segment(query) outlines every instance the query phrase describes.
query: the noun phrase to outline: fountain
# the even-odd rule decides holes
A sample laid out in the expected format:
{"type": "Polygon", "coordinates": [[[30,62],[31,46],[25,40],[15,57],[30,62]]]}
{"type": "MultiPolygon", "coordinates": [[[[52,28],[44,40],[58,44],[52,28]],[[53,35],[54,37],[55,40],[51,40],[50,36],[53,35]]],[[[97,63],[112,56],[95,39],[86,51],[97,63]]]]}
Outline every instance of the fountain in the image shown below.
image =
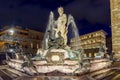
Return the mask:
{"type": "MultiPolygon", "coordinates": [[[[74,18],[70,15],[68,16],[68,20],[66,14],[64,14],[64,11],[62,7],[59,7],[58,10],[59,16],[57,20],[54,19],[54,15],[52,11],[50,13],[48,25],[45,33],[43,44],[41,49],[38,49],[37,54],[37,56],[31,59],[33,60],[46,60],[42,63],[47,65],[48,66],[44,66],[44,68],[37,70],[41,73],[46,73],[54,71],[58,71],[64,73],[73,73],[77,71],[77,70],[82,68],[82,63],[83,63],[82,61],[84,49],[83,51],[82,46],[81,49],[77,51],[71,50],[71,49],[67,44],[67,42],[68,38],[67,40],[68,27],[72,27],[73,32],[76,38],[77,37],[79,36],[78,31],[78,30],[74,21],[74,18]]],[[[40,63],[35,63],[38,64],[40,63]]],[[[42,61],[38,61],[40,62],[42,61]]]]}
{"type": "MultiPolygon", "coordinates": [[[[20,52],[23,57],[24,58],[18,59],[20,58],[14,59],[10,59],[7,63],[9,66],[16,69],[27,73],[33,75],[38,74],[45,74],[58,75],[58,71],[61,74],[66,74],[72,75],[73,73],[76,74],[81,74],[85,72],[90,70],[90,63],[86,56],[85,55],[83,48],[81,46],[79,50],[73,50],[67,45],[68,39],[67,35],[68,31],[68,28],[71,27],[73,31],[76,41],[76,46],[77,44],[77,37],[79,37],[78,30],[75,23],[73,16],[69,15],[68,14],[68,19],[66,14],[64,14],[64,11],[62,7],[59,7],[58,10],[59,16],[57,20],[54,19],[54,13],[51,11],[50,13],[49,20],[44,37],[43,41],[42,48],[38,49],[38,50],[35,57],[31,57],[30,55],[23,52],[20,52]],[[52,74],[53,73],[55,74],[52,74]]],[[[96,64],[95,62],[94,66],[96,64]]]]}
{"type": "Polygon", "coordinates": [[[71,49],[67,44],[67,40],[68,27],[70,27],[71,26],[74,33],[75,37],[79,37],[78,32],[76,25],[74,21],[74,18],[70,15],[68,15],[68,20],[66,14],[64,14],[64,11],[62,7],[59,7],[58,10],[59,16],[57,20],[54,19],[54,15],[52,11],[50,13],[48,25],[46,30],[43,42],[42,48],[38,49],[36,56],[31,58],[28,54],[22,54],[24,59],[25,60],[15,59],[11,59],[11,61],[8,61],[8,65],[16,69],[27,72],[28,73],[34,75],[32,74],[38,73],[36,74],[43,73],[48,73],[56,71],[63,73],[71,73],[69,74],[75,73],[79,70],[82,69],[83,62],[83,58],[84,50],[83,51],[82,46],[80,50],[76,51],[71,49]],[[16,63],[13,63],[14,62],[16,63]]]}

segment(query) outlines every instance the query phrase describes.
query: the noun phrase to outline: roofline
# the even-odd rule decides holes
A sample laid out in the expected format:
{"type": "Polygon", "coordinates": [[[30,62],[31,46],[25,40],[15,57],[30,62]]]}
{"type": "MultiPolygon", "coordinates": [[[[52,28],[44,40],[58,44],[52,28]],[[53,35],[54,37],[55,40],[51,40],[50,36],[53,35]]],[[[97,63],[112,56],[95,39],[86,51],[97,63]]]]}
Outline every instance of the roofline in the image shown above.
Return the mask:
{"type": "Polygon", "coordinates": [[[102,29],[101,29],[93,32],[92,32],[81,35],[79,36],[85,36],[86,35],[95,33],[101,31],[105,33],[105,35],[107,35],[109,34],[102,29]]]}

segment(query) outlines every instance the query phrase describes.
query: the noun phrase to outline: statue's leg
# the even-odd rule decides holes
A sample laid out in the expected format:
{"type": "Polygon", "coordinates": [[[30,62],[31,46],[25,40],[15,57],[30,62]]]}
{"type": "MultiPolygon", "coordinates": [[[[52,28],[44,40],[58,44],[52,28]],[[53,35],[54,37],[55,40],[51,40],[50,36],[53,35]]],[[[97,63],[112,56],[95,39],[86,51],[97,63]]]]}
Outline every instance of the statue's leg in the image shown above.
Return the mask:
{"type": "Polygon", "coordinates": [[[66,34],[63,34],[64,41],[64,45],[67,45],[67,38],[66,34]]]}

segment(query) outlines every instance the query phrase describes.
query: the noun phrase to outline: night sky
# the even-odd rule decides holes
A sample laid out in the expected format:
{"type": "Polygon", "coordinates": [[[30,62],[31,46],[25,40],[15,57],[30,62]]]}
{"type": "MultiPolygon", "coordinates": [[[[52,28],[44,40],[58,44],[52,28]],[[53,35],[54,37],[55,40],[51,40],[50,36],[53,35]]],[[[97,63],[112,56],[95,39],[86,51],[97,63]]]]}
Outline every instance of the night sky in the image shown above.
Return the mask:
{"type": "Polygon", "coordinates": [[[29,28],[37,30],[44,32],[46,28],[48,21],[49,14],[51,10],[55,13],[55,18],[57,19],[58,16],[57,11],[57,7],[61,6],[64,7],[66,15],[67,14],[71,14],[74,18],[78,28],[81,35],[87,33],[101,29],[104,29],[108,34],[109,37],[111,35],[110,22],[110,0],[0,0],[0,23],[1,27],[7,25],[17,25],[21,26],[25,28],[29,28]]]}

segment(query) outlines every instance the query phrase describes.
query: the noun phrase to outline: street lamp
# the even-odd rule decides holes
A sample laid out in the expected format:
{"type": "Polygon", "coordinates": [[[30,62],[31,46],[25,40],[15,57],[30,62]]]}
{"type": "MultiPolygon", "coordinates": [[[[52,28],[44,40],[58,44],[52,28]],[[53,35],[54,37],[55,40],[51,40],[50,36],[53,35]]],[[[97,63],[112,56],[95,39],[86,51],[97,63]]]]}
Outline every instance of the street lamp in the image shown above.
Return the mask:
{"type": "Polygon", "coordinates": [[[12,29],[9,30],[9,35],[14,35],[14,30],[12,29]]]}
{"type": "MultiPolygon", "coordinates": [[[[7,34],[3,35],[4,37],[3,38],[6,44],[7,43],[10,41],[13,41],[12,36],[13,38],[14,32],[14,31],[15,30],[11,29],[7,31],[7,34]]],[[[6,52],[7,50],[6,54],[6,58],[8,61],[8,56],[7,52],[11,52],[12,54],[12,59],[13,57],[13,49],[10,49],[10,45],[9,48],[7,44],[7,48],[6,52]]]]}

